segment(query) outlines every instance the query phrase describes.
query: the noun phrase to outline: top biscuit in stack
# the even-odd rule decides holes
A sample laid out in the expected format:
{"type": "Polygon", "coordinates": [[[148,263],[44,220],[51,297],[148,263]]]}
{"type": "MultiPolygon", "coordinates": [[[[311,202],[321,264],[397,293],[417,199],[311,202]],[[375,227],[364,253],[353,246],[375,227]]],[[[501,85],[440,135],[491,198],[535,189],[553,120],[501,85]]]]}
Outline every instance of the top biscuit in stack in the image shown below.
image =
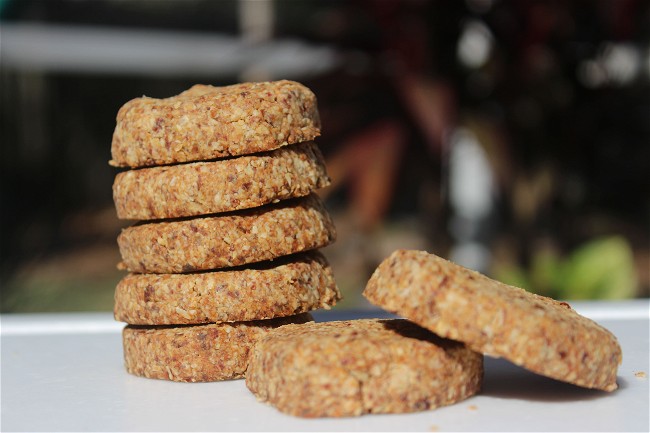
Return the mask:
{"type": "Polygon", "coordinates": [[[117,167],[138,167],[179,163],[251,154],[277,149],[285,145],[313,140],[320,135],[320,119],[315,95],[304,84],[283,80],[269,83],[245,83],[222,87],[197,85],[174,97],[163,99],[143,97],[128,102],[119,110],[111,148],[112,160],[108,163],[117,167]]]}
{"type": "Polygon", "coordinates": [[[197,85],[179,95],[165,99],[137,98],[125,104],[119,111],[113,139],[111,166],[129,168],[116,176],[112,191],[119,219],[140,220],[117,237],[122,257],[121,268],[131,272],[117,286],[115,302],[115,318],[129,323],[123,336],[127,370],[138,375],[184,381],[220,380],[242,376],[248,351],[257,336],[280,324],[305,322],[304,314],[314,309],[334,305],[340,297],[329,266],[317,249],[334,241],[334,223],[314,191],[329,184],[323,157],[313,140],[321,133],[315,95],[303,85],[289,81],[246,83],[223,87],[197,85]],[[226,361],[225,352],[243,354],[238,359],[226,361]],[[233,335],[228,329],[225,322],[238,331],[233,335]],[[168,325],[186,325],[176,330],[168,325]],[[206,345],[206,335],[213,339],[206,345]]]}

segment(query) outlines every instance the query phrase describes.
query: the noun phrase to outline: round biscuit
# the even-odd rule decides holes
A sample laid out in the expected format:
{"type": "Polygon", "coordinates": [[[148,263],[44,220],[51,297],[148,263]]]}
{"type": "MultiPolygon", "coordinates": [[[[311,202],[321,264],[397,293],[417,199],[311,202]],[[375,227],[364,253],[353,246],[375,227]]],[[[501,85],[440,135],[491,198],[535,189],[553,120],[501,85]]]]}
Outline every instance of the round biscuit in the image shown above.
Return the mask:
{"type": "Polygon", "coordinates": [[[440,338],[425,329],[405,320],[391,320],[364,319],[345,321],[288,325],[273,331],[258,341],[251,355],[245,383],[259,400],[270,403],[282,412],[301,417],[333,417],[356,416],[368,413],[399,413],[426,410],[458,402],[478,392],[482,383],[483,359],[481,355],[466,348],[463,344],[440,338]]]}
{"type": "Polygon", "coordinates": [[[334,241],[336,234],[332,220],[323,203],[315,194],[303,198],[284,201],[275,205],[222,215],[170,221],[137,224],[123,230],[117,238],[122,260],[120,268],[139,273],[181,273],[230,267],[272,259],[291,254],[323,247],[334,241]]]}
{"type": "Polygon", "coordinates": [[[306,196],[317,189],[328,186],[330,182],[326,172],[324,160],[320,151],[313,141],[289,146],[270,152],[216,161],[183,164],[123,171],[116,176],[113,186],[113,196],[118,218],[136,220],[166,219],[225,212],[256,207],[290,198],[306,196]]]}
{"type": "Polygon", "coordinates": [[[617,388],[616,379],[617,370],[622,358],[621,349],[614,335],[591,320],[576,313],[568,304],[528,292],[522,289],[504,284],[424,251],[398,250],[381,263],[370,279],[363,294],[372,303],[408,319],[441,336],[463,342],[474,350],[495,357],[502,357],[533,372],[584,387],[612,391],[617,388]]]}
{"type": "Polygon", "coordinates": [[[273,82],[244,83],[220,87],[197,85],[178,95],[163,99],[144,97],[133,99],[122,106],[118,112],[111,146],[112,160],[108,162],[115,167],[138,167],[171,164],[192,161],[197,161],[269,151],[289,144],[312,140],[320,135],[320,119],[315,95],[305,86],[297,82],[282,80],[273,82]]]}
{"type": "Polygon", "coordinates": [[[341,297],[330,267],[322,253],[315,251],[273,261],[230,270],[185,274],[128,274],[118,284],[115,292],[114,315],[116,320],[137,325],[191,324],[258,320],[293,315],[321,308],[330,309],[341,297]]]}

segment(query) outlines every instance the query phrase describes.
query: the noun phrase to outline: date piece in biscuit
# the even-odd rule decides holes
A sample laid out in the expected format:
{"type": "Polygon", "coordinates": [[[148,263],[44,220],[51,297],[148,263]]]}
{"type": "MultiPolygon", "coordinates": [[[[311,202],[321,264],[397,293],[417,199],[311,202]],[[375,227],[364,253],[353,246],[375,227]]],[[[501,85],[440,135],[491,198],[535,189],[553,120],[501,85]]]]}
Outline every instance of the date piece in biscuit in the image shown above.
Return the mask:
{"type": "Polygon", "coordinates": [[[237,266],[266,260],[323,247],[335,241],[335,229],[330,216],[319,197],[313,194],[304,198],[284,201],[275,205],[219,216],[195,218],[175,221],[138,224],[123,230],[118,237],[118,243],[122,258],[119,268],[140,273],[181,273],[237,266]]]}
{"type": "Polygon", "coordinates": [[[444,337],[464,342],[472,349],[494,357],[501,357],[536,373],[584,387],[612,391],[617,388],[616,379],[617,370],[622,358],[621,349],[614,335],[594,322],[578,314],[567,304],[492,280],[485,276],[423,251],[398,250],[381,263],[370,279],[363,295],[372,303],[408,319],[444,337]]]}
{"type": "Polygon", "coordinates": [[[234,379],[243,377],[248,365],[249,354],[257,339],[266,334],[273,329],[287,324],[304,323],[311,321],[311,315],[307,313],[295,316],[259,321],[172,327],[168,326],[126,326],[122,332],[125,364],[128,372],[138,376],[182,382],[202,382],[234,379]]]}
{"type": "Polygon", "coordinates": [[[113,196],[118,218],[136,220],[164,219],[224,212],[256,207],[280,200],[308,195],[315,190],[330,185],[321,152],[313,141],[285,147],[271,152],[223,160],[130,170],[117,174],[113,186],[113,196]]]}
{"type": "Polygon", "coordinates": [[[220,87],[197,85],[179,95],[164,99],[144,97],[128,101],[118,112],[113,136],[111,165],[137,167],[196,161],[268,151],[289,144],[312,140],[320,134],[320,121],[315,94],[303,85],[292,81],[283,80],[274,82],[246,83],[220,87]]]}
{"type": "Polygon", "coordinates": [[[483,359],[481,355],[466,348],[463,344],[443,339],[408,321],[399,319],[389,320],[359,320],[289,325],[273,331],[259,340],[252,352],[246,377],[246,384],[259,400],[268,402],[283,412],[300,417],[333,417],[356,416],[368,413],[399,413],[425,410],[458,402],[478,392],[482,383],[483,359]]]}
{"type": "Polygon", "coordinates": [[[259,320],[287,316],[333,306],[341,297],[329,265],[322,254],[316,251],[260,264],[258,266],[213,272],[184,274],[129,274],[118,283],[115,294],[114,316],[116,320],[138,325],[189,324],[259,320]]]}

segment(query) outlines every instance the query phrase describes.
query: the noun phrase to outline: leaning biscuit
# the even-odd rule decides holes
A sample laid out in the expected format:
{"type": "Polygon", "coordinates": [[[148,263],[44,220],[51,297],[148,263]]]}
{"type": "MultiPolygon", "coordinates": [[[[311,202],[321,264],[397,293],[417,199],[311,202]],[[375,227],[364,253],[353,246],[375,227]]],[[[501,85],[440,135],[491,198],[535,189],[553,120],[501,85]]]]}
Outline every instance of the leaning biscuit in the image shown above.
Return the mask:
{"type": "Polygon", "coordinates": [[[268,402],[283,412],[300,417],[332,417],[355,416],[367,413],[401,413],[429,409],[458,402],[478,392],[482,383],[483,357],[459,343],[443,339],[416,325],[405,320],[382,320],[372,319],[285,326],[270,333],[258,341],[250,357],[245,383],[259,400],[268,402]]]}
{"type": "Polygon", "coordinates": [[[258,339],[273,329],[287,324],[308,322],[313,320],[308,313],[295,316],[259,321],[172,327],[168,326],[156,327],[148,326],[126,326],[122,332],[125,364],[128,372],[137,376],[183,382],[204,382],[242,378],[247,368],[250,350],[258,339]]]}
{"type": "Polygon", "coordinates": [[[428,253],[419,251],[398,250],[382,263],[371,277],[363,294],[372,303],[421,325],[441,336],[464,342],[468,347],[491,356],[501,357],[536,373],[584,387],[612,391],[617,388],[616,379],[617,370],[622,358],[621,349],[614,335],[594,322],[576,313],[568,304],[534,294],[490,279],[480,274],[428,253]]]}
{"type": "Polygon", "coordinates": [[[286,201],[270,206],[226,215],[165,222],[140,224],[124,229],[118,237],[118,243],[122,258],[120,268],[139,273],[181,273],[235,266],[267,260],[295,253],[323,247],[334,241],[335,229],[331,218],[319,197],[312,195],[304,198],[286,201]]]}
{"type": "Polygon", "coordinates": [[[111,150],[112,156],[111,165],[137,167],[203,160],[268,151],[289,144],[312,140],[320,134],[320,122],[315,95],[306,87],[296,82],[283,80],[274,82],[245,83],[222,87],[198,85],[179,95],[164,99],[144,97],[128,101],[118,112],[111,150]]]}
{"type": "Polygon", "coordinates": [[[193,324],[215,322],[247,321],[287,316],[333,306],[341,297],[329,265],[320,252],[310,252],[264,264],[251,268],[187,274],[129,274],[118,283],[115,293],[114,315],[116,320],[136,325],[193,324]]]}
{"type": "Polygon", "coordinates": [[[271,152],[223,160],[130,170],[117,174],[113,186],[113,196],[118,218],[137,220],[162,219],[209,214],[251,208],[289,198],[305,196],[317,189],[330,185],[324,161],[319,149],[312,141],[282,148],[271,152]]]}

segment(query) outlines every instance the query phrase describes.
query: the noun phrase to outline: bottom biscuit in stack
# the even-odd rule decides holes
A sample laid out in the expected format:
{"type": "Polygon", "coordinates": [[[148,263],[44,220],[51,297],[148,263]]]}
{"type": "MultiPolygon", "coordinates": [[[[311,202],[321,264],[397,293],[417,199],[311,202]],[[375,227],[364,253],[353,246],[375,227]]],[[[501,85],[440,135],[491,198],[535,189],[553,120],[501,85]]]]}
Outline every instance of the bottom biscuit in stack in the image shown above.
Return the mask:
{"type": "Polygon", "coordinates": [[[170,326],[149,326],[127,325],[123,331],[124,356],[127,371],[132,374],[149,378],[164,379],[181,382],[199,382],[216,381],[241,378],[246,370],[250,351],[258,339],[273,329],[288,324],[298,324],[312,321],[311,315],[306,313],[295,316],[256,321],[198,325],[170,326]]]}

